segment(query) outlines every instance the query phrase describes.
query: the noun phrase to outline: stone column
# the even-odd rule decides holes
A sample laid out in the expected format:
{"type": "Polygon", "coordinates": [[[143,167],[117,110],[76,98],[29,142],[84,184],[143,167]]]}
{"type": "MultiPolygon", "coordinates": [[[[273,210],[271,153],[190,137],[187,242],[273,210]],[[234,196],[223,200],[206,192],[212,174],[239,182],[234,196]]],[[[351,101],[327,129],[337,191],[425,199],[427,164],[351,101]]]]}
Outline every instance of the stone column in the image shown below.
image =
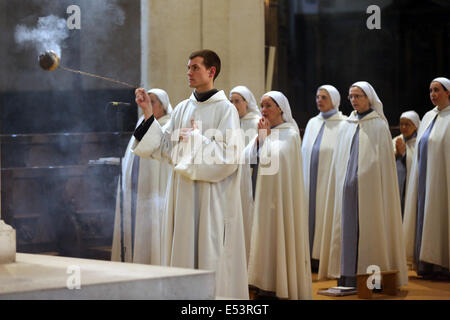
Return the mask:
{"type": "Polygon", "coordinates": [[[16,258],[16,233],[14,229],[10,226],[5,224],[2,219],[0,222],[0,264],[5,263],[10,263],[15,262],[16,258]]]}
{"type": "Polygon", "coordinates": [[[232,88],[237,85],[246,85],[255,95],[257,102],[264,92],[265,75],[264,26],[264,0],[258,0],[147,0],[141,0],[141,48],[142,82],[146,88],[158,87],[167,91],[174,107],[189,96],[193,89],[189,88],[186,74],[189,54],[195,50],[204,49],[211,49],[218,53],[222,62],[222,70],[215,84],[217,89],[224,90],[227,95],[232,88]]]}

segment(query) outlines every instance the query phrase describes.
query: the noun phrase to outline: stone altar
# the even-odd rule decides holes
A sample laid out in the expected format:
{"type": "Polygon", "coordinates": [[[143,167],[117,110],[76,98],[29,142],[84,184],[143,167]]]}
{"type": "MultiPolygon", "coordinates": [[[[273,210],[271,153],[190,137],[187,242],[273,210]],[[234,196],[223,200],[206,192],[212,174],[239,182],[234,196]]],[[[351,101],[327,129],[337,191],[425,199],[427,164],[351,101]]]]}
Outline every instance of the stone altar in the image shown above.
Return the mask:
{"type": "Polygon", "coordinates": [[[88,300],[112,300],[145,299],[158,300],[162,299],[179,300],[192,300],[215,299],[215,273],[211,271],[166,267],[147,265],[105,261],[30,254],[17,253],[15,262],[0,264],[0,300],[21,300],[25,299],[38,300],[88,300]]]}

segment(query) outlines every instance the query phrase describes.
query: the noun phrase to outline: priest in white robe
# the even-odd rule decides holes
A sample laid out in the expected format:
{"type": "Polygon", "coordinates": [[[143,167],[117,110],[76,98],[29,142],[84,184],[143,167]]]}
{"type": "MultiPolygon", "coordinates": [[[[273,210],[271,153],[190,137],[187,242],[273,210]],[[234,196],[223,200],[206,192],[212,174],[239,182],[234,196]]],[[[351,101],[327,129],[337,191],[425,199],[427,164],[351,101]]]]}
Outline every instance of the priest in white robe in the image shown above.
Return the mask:
{"type": "MultiPolygon", "coordinates": [[[[240,85],[233,88],[230,92],[230,100],[234,105],[238,112],[240,120],[240,127],[243,132],[244,138],[244,146],[248,145],[257,136],[258,123],[261,118],[261,113],[252,92],[245,86],[240,85]]],[[[248,262],[250,248],[251,232],[253,221],[254,199],[254,195],[252,187],[252,168],[243,164],[241,167],[241,183],[240,187],[242,207],[244,225],[244,229],[246,249],[246,257],[248,262]]]]}
{"type": "Polygon", "coordinates": [[[402,113],[400,117],[400,123],[399,125],[401,134],[397,136],[393,139],[394,153],[395,153],[399,190],[401,202],[402,214],[402,219],[404,215],[404,206],[408,183],[411,170],[412,160],[414,155],[417,133],[420,126],[420,116],[413,110],[402,113]]]}
{"type": "Polygon", "coordinates": [[[374,265],[382,271],[399,271],[397,278],[397,286],[400,287],[407,284],[408,278],[404,242],[402,232],[401,210],[392,140],[387,121],[383,112],[383,106],[374,89],[369,83],[362,81],[352,85],[349,90],[349,99],[354,109],[344,125],[339,131],[338,144],[333,158],[325,209],[325,217],[319,271],[319,279],[330,278],[338,278],[338,285],[356,287],[356,274],[368,274],[368,267],[374,265]]]}
{"type": "Polygon", "coordinates": [[[337,135],[346,118],[339,110],[341,97],[337,89],[330,85],[324,85],[318,88],[316,95],[316,101],[317,107],[320,112],[318,115],[308,121],[302,143],[303,173],[308,204],[309,214],[309,239],[312,269],[317,271],[319,264],[321,243],[325,209],[325,204],[324,197],[327,191],[332,159],[337,143],[337,135]]]}
{"type": "Polygon", "coordinates": [[[168,266],[202,269],[216,271],[216,296],[248,299],[248,282],[246,266],[245,244],[239,186],[240,182],[239,157],[242,150],[242,138],[240,130],[238,113],[223,91],[214,90],[214,80],[220,72],[220,59],[212,50],[201,50],[190,55],[188,63],[188,76],[190,87],[195,89],[191,97],[178,104],[165,126],[161,127],[157,121],[153,121],[151,104],[144,90],[136,89],[136,102],[149,115],[143,125],[134,132],[139,142],[132,152],[142,157],[167,158],[173,166],[173,174],[168,184],[162,243],[162,262],[168,266]]]}
{"type": "MultiPolygon", "coordinates": [[[[111,261],[121,261],[122,247],[121,237],[123,229],[124,261],[147,264],[160,264],[161,230],[160,226],[164,209],[167,181],[171,173],[172,168],[167,161],[159,161],[152,159],[142,159],[134,155],[131,151],[137,140],[132,136],[126,149],[122,164],[122,191],[119,183],[117,193],[112,250],[111,261]],[[120,191],[123,197],[123,223],[121,220],[120,191]]],[[[170,118],[172,108],[168,94],[162,89],[155,88],[148,91],[149,96],[153,103],[155,111],[154,117],[163,126],[170,118]]],[[[145,115],[141,115],[137,123],[138,125],[144,121],[145,115]]]]}
{"type": "Polygon", "coordinates": [[[450,222],[450,98],[450,80],[443,77],[433,79],[430,85],[430,99],[435,107],[424,115],[417,137],[416,152],[414,157],[409,181],[405,207],[404,230],[407,258],[419,275],[425,278],[450,280],[449,268],[450,264],[450,238],[449,234],[450,222]]]}
{"type": "Polygon", "coordinates": [[[252,143],[247,146],[245,152],[247,160],[258,163],[255,202],[254,221],[251,240],[249,264],[249,284],[259,289],[261,294],[273,293],[277,298],[286,299],[312,299],[312,284],[307,223],[307,199],[304,191],[301,149],[301,140],[298,127],[292,116],[288,100],[281,92],[273,91],[267,93],[262,97],[261,110],[263,116],[259,124],[259,133],[252,143]]]}

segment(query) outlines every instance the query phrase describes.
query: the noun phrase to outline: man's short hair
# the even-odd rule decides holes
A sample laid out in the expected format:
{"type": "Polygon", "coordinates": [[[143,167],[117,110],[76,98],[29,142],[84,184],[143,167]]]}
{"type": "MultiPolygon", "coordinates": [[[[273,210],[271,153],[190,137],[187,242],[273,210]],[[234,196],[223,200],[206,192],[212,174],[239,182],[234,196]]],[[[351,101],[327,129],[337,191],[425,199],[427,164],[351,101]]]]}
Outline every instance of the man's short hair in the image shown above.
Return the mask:
{"type": "Polygon", "coordinates": [[[214,51],[206,49],[202,50],[196,51],[189,56],[189,60],[191,60],[195,58],[196,57],[202,57],[203,59],[203,63],[207,69],[209,69],[214,66],[216,69],[215,75],[214,76],[214,80],[217,78],[220,72],[221,68],[221,61],[219,57],[214,51]]]}

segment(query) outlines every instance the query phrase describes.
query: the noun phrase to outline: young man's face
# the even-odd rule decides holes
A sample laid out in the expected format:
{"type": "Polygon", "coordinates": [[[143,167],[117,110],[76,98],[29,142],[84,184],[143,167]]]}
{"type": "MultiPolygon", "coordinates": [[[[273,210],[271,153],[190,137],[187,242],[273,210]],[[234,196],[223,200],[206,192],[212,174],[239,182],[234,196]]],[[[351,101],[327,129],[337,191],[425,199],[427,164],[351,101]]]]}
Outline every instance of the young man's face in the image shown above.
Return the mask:
{"type": "Polygon", "coordinates": [[[213,79],[215,74],[214,67],[207,69],[203,62],[203,57],[195,57],[188,61],[188,70],[187,74],[190,88],[200,89],[208,86],[213,79]]]}

